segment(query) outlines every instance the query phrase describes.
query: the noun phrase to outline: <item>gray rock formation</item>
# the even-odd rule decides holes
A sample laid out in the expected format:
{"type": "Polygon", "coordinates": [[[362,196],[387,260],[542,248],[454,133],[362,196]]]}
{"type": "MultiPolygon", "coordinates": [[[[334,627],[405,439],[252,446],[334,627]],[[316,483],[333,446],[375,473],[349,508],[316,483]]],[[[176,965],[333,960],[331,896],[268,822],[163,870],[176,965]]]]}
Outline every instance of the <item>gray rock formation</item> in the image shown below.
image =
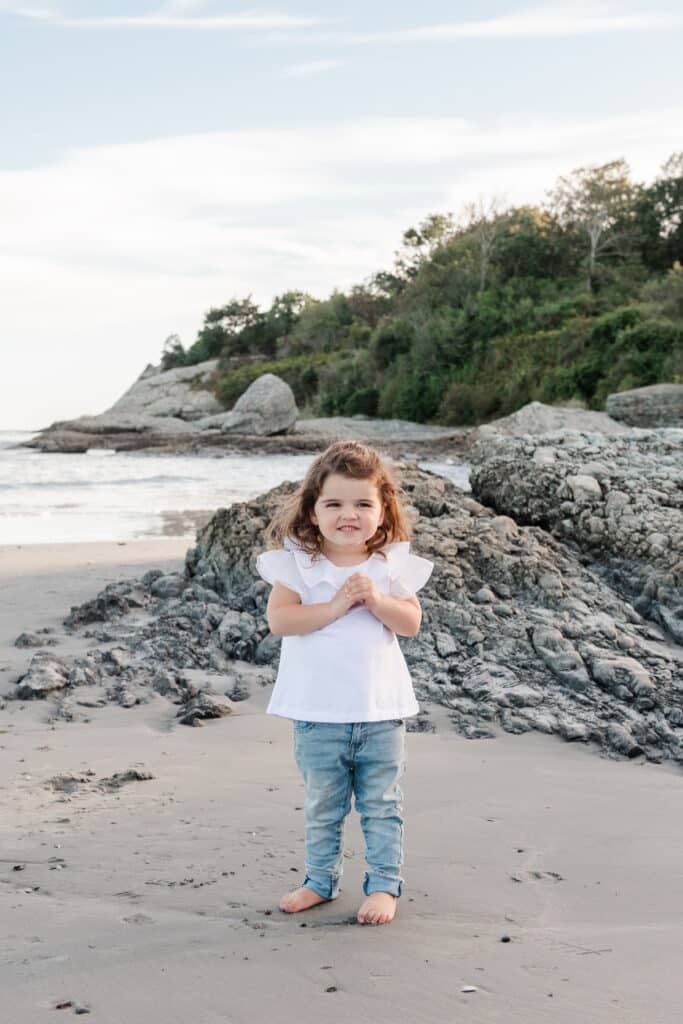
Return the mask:
{"type": "MultiPolygon", "coordinates": [[[[560,735],[567,740],[597,742],[611,757],[643,754],[654,762],[666,757],[683,762],[683,663],[680,653],[666,644],[662,630],[643,616],[577,554],[537,527],[518,527],[510,517],[495,514],[442,479],[414,469],[403,474],[403,484],[417,512],[415,549],[437,563],[430,583],[421,596],[425,619],[418,638],[402,642],[421,699],[446,705],[457,728],[471,738],[492,736],[495,724],[510,732],[537,730],[560,735]]],[[[199,584],[215,586],[234,609],[229,644],[251,644],[256,662],[276,664],[279,648],[263,624],[268,588],[262,581],[254,582],[253,555],[263,547],[263,531],[274,506],[293,485],[284,485],[259,500],[220,511],[198,536],[197,547],[187,555],[188,572],[199,584]]]]}
{"type": "Polygon", "coordinates": [[[209,360],[192,366],[175,368],[164,372],[160,366],[148,365],[138,379],[104,415],[113,416],[125,416],[172,417],[185,421],[196,421],[221,411],[221,406],[213,393],[202,386],[212,377],[218,365],[218,360],[209,360]]]}
{"type": "Polygon", "coordinates": [[[539,435],[550,432],[568,431],[585,431],[608,434],[619,434],[627,432],[628,427],[618,422],[607,413],[572,407],[549,406],[537,401],[532,401],[509,415],[478,427],[473,439],[486,438],[494,434],[500,434],[517,437],[529,434],[539,435]]]}
{"type": "Polygon", "coordinates": [[[625,391],[608,395],[606,403],[607,412],[610,416],[629,425],[644,428],[669,427],[683,427],[683,384],[662,383],[654,385],[625,391]]]}
{"type": "Polygon", "coordinates": [[[270,435],[285,432],[292,428],[298,416],[298,411],[293,393],[288,384],[274,374],[266,373],[257,378],[238,399],[231,411],[202,420],[202,428],[218,428],[224,433],[232,433],[256,435],[270,435]]]}
{"type": "Polygon", "coordinates": [[[573,542],[601,567],[612,585],[633,603],[638,612],[658,622],[679,643],[683,643],[683,430],[632,431],[617,438],[579,433],[515,439],[499,437],[474,447],[471,453],[473,465],[471,481],[473,491],[480,500],[521,523],[540,525],[559,539],[573,542]]]}
{"type": "Polygon", "coordinates": [[[215,359],[190,367],[182,367],[163,372],[159,366],[149,365],[129,389],[104,413],[55,423],[31,440],[28,445],[48,452],[85,451],[91,447],[105,447],[120,450],[136,449],[142,447],[147,439],[173,439],[191,436],[199,431],[199,422],[221,410],[221,405],[212,393],[204,386],[219,365],[215,359]]]}
{"type": "Polygon", "coordinates": [[[57,422],[31,440],[28,445],[46,451],[84,451],[91,447],[106,447],[118,450],[136,450],[146,446],[181,445],[190,440],[201,447],[224,434],[260,436],[264,437],[285,433],[293,427],[299,413],[290,386],[273,374],[264,374],[250,385],[231,410],[226,412],[212,393],[202,386],[210,379],[218,364],[216,359],[192,366],[162,372],[159,367],[148,366],[131,388],[108,411],[96,416],[84,416],[74,420],[57,422]]]}
{"type": "Polygon", "coordinates": [[[63,689],[68,685],[70,670],[69,666],[65,660],[45,652],[38,652],[33,656],[28,671],[17,681],[15,696],[19,699],[25,700],[40,699],[63,689]]]}
{"type": "Polygon", "coordinates": [[[212,393],[202,386],[213,374],[218,364],[218,360],[211,360],[189,367],[181,367],[163,372],[159,366],[148,365],[131,387],[105,412],[96,416],[85,416],[53,424],[50,430],[70,431],[97,435],[133,432],[178,433],[191,429],[191,424],[221,411],[221,405],[212,393]]]}
{"type": "MultiPolygon", "coordinates": [[[[572,741],[596,744],[607,756],[683,761],[683,651],[667,642],[659,617],[659,596],[640,610],[628,600],[616,574],[591,566],[589,555],[536,526],[521,526],[463,493],[446,480],[411,466],[404,470],[401,482],[415,513],[415,550],[436,562],[433,574],[422,594],[423,626],[417,638],[401,640],[425,712],[411,727],[425,729],[430,703],[444,705],[456,729],[469,738],[492,737],[501,728],[514,734],[537,730],[572,741]]],[[[88,708],[96,706],[92,693],[128,708],[159,693],[181,708],[176,721],[191,724],[225,712],[231,701],[244,698],[252,686],[273,682],[281,642],[269,634],[264,612],[270,588],[255,573],[255,555],[264,548],[264,530],[276,506],[296,485],[288,483],[253,501],[220,510],[200,533],[187,558],[182,587],[177,574],[148,573],[141,581],[111,585],[98,598],[71,612],[68,624],[99,644],[76,666],[63,665],[55,715],[72,721],[85,686],[90,686],[88,708]]],[[[602,481],[606,476],[585,466],[566,475],[602,481]]],[[[673,453],[660,441],[664,475],[673,453]]],[[[594,501],[594,487],[577,483],[577,492],[594,501]]],[[[551,491],[547,503],[566,503],[551,491]]],[[[521,463],[504,464],[509,477],[521,463]]],[[[631,496],[637,501],[637,471],[631,496]]]]}

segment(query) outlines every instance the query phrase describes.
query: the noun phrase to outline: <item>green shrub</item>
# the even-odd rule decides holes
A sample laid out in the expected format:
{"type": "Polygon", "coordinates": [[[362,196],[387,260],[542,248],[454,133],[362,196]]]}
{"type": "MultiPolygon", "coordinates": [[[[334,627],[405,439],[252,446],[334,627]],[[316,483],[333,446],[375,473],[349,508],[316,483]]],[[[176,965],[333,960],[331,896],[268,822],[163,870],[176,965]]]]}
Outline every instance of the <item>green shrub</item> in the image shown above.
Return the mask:
{"type": "Polygon", "coordinates": [[[374,366],[379,370],[383,370],[392,365],[400,354],[408,352],[414,339],[414,327],[408,320],[400,318],[381,322],[373,332],[370,342],[370,352],[374,366]]]}
{"type": "Polygon", "coordinates": [[[311,400],[317,391],[319,368],[334,357],[334,353],[319,353],[313,355],[295,356],[284,359],[268,361],[260,361],[244,365],[233,371],[219,377],[215,389],[216,396],[229,409],[252,382],[265,373],[272,373],[281,377],[291,387],[298,405],[302,405],[311,400]]]}

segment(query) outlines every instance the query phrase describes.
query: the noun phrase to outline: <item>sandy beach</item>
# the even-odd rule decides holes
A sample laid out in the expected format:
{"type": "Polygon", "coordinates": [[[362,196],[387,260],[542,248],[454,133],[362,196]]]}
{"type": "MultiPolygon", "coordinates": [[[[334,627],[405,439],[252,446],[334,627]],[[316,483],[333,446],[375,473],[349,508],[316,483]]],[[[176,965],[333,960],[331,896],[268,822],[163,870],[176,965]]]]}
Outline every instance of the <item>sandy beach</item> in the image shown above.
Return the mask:
{"type": "MultiPolygon", "coordinates": [[[[157,694],[140,707],[93,707],[90,722],[48,722],[46,702],[0,702],[0,981],[4,1022],[31,1024],[86,1010],[101,1024],[212,1024],[270,1019],[287,1021],[430,1022],[594,1024],[673,1024],[680,1016],[679,958],[683,940],[683,821],[680,814],[681,772],[669,765],[607,760],[591,749],[537,734],[470,742],[455,733],[443,708],[431,708],[436,734],[408,734],[408,768],[405,780],[406,884],[396,920],[389,927],[359,927],[355,922],[364,867],[362,838],[355,813],[347,823],[343,891],[338,900],[298,916],[277,910],[279,895],[300,880],[303,855],[302,788],[292,757],[290,724],[264,713],[268,692],[264,688],[233,707],[233,714],[195,729],[175,725],[175,708],[157,694]],[[48,780],[67,771],[83,779],[71,793],[52,789],[48,780]],[[131,768],[154,776],[117,787],[102,781],[131,768]]],[[[86,639],[66,636],[59,627],[70,606],[92,597],[109,581],[140,575],[150,568],[179,569],[187,542],[175,540],[120,544],[43,545],[0,548],[0,696],[8,694],[33,653],[12,646],[21,631],[54,627],[57,655],[83,651],[86,639]]]]}

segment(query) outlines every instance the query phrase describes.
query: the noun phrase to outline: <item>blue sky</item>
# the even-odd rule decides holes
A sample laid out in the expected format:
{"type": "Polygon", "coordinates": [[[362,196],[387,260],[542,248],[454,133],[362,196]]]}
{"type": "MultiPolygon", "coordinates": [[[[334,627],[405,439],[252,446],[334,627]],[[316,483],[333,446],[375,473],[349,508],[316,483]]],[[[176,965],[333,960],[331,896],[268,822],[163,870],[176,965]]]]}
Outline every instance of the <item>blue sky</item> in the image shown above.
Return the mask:
{"type": "Polygon", "coordinates": [[[437,0],[331,4],[284,0],[275,7],[223,1],[148,3],[0,0],[0,89],[3,130],[0,134],[0,284],[4,369],[0,383],[0,427],[31,427],[107,407],[159,351],[171,331],[190,343],[207,307],[250,293],[262,303],[291,286],[322,296],[389,264],[404,229],[435,209],[458,212],[466,201],[495,195],[508,203],[541,201],[559,173],[625,156],[638,180],[650,180],[668,155],[683,148],[683,104],[676,93],[683,29],[681,6],[674,3],[447,3],[437,0]]]}

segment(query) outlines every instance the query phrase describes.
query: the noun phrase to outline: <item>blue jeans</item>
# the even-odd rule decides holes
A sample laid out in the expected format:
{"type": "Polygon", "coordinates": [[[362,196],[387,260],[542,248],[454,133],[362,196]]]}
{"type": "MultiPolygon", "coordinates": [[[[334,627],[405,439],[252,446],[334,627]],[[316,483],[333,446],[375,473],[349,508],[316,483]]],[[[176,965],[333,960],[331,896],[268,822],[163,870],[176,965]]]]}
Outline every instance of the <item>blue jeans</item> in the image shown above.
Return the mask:
{"type": "Polygon", "coordinates": [[[355,793],[355,808],[359,812],[366,845],[366,858],[369,870],[365,875],[363,890],[366,895],[380,890],[400,897],[402,885],[403,842],[402,793],[398,783],[405,769],[405,725],[403,720],[351,723],[313,722],[294,720],[294,746],[296,762],[304,781],[306,795],[304,804],[306,857],[304,886],[331,900],[338,895],[343,863],[343,823],[351,808],[351,795],[355,793]]]}

